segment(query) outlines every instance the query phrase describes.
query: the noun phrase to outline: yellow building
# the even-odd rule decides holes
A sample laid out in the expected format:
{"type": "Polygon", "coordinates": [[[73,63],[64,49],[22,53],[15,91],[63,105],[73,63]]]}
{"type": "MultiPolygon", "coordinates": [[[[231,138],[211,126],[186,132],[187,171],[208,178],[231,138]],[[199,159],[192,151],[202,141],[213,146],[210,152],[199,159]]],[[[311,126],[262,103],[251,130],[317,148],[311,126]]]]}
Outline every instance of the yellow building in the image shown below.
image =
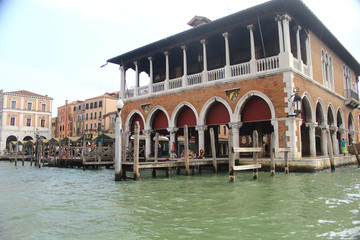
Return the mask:
{"type": "Polygon", "coordinates": [[[7,147],[11,141],[36,139],[37,137],[50,138],[51,134],[52,102],[53,98],[24,90],[8,92],[0,91],[0,149],[3,150],[7,147]]]}

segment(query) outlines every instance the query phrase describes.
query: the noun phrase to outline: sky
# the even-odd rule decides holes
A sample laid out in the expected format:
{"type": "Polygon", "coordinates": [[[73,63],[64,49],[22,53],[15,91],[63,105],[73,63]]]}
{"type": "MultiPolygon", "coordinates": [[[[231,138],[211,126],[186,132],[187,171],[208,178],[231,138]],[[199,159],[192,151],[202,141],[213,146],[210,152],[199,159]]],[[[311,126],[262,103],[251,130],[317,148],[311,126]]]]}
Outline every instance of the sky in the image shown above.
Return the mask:
{"type": "MultiPolygon", "coordinates": [[[[0,88],[6,92],[21,90],[25,90],[43,95],[47,95],[53,98],[52,117],[57,116],[57,108],[65,104],[66,99],[70,102],[95,97],[108,92],[118,91],[120,87],[120,73],[118,65],[110,64],[100,68],[109,59],[137,48],[191,28],[187,24],[192,17],[199,15],[214,20],[264,2],[264,0],[225,0],[221,1],[203,0],[184,0],[180,1],[160,0],[139,0],[135,1],[113,0],[0,0],[0,88]]],[[[360,62],[360,0],[302,0],[353,56],[360,62]]]]}

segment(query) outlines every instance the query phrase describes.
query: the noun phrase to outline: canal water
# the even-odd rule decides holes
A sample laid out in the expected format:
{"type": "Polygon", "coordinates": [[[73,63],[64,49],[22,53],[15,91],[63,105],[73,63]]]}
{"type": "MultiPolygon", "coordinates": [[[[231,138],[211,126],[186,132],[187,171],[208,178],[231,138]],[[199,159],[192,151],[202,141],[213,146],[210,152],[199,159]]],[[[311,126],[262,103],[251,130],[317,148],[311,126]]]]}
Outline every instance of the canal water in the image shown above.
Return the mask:
{"type": "Polygon", "coordinates": [[[39,168],[27,166],[16,166],[7,162],[0,162],[0,239],[6,240],[21,239],[159,239],[344,239],[360,239],[360,169],[356,166],[337,168],[334,172],[326,171],[315,173],[294,173],[286,174],[277,172],[275,177],[270,177],[269,172],[259,172],[259,180],[252,180],[252,172],[237,172],[235,183],[228,183],[228,176],[226,172],[216,174],[205,172],[194,176],[172,175],[170,179],[165,178],[165,173],[159,172],[157,178],[151,178],[151,172],[142,172],[141,181],[114,182],[114,171],[109,169],[91,170],[56,168],[39,168]]]}

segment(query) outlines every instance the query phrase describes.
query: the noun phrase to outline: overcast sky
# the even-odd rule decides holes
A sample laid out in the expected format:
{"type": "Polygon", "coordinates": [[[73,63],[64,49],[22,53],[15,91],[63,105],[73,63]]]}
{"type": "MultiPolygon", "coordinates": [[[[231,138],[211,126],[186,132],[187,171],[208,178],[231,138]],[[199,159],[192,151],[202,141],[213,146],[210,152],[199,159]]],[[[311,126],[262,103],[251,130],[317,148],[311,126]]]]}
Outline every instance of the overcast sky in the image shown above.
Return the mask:
{"type": "MultiPolygon", "coordinates": [[[[204,16],[213,20],[264,2],[260,0],[225,0],[221,1],[199,0],[184,0],[180,1],[160,0],[142,0],[134,1],[112,0],[0,0],[0,73],[1,87],[5,92],[23,89],[54,98],[53,105],[53,117],[57,115],[57,107],[65,104],[65,100],[74,101],[99,96],[106,92],[112,92],[120,89],[120,73],[117,65],[109,64],[105,68],[100,68],[108,59],[155,41],[159,40],[190,28],[186,23],[195,15],[204,16]]],[[[360,63],[360,0],[303,0],[307,5],[360,63]]]]}

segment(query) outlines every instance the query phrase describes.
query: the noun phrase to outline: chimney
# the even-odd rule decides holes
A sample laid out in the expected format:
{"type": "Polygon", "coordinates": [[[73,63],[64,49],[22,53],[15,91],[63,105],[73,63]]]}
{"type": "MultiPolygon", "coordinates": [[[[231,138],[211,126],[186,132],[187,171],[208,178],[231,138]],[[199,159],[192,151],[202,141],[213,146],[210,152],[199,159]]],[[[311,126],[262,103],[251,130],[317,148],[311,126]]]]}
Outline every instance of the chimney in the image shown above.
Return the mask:
{"type": "Polygon", "coordinates": [[[211,20],[205,17],[201,16],[199,16],[195,15],[187,24],[192,27],[196,27],[200,25],[207,24],[207,23],[211,22],[211,20]]]}

